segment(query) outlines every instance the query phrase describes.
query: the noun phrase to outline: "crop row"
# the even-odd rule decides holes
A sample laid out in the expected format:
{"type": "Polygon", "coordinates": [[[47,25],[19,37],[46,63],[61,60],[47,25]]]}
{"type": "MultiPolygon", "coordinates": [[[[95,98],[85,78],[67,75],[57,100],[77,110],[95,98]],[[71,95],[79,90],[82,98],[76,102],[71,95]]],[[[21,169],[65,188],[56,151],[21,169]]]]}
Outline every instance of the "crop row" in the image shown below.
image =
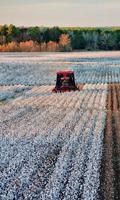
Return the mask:
{"type": "Polygon", "coordinates": [[[112,57],[109,56],[109,52],[104,56],[100,56],[104,54],[101,51],[101,54],[95,54],[99,56],[97,57],[92,56],[96,53],[90,54],[88,52],[89,58],[84,56],[88,54],[77,53],[69,54],[70,53],[62,54],[40,54],[42,55],[36,54],[27,54],[22,56],[22,54],[5,54],[0,55],[0,85],[14,85],[18,84],[27,85],[54,85],[56,77],[56,71],[61,70],[67,69],[71,69],[75,71],[75,75],[77,83],[85,84],[86,83],[91,83],[95,84],[100,83],[120,83],[120,60],[118,56],[119,52],[113,53],[112,57]]]}
{"type": "Polygon", "coordinates": [[[97,199],[97,193],[100,182],[100,169],[103,141],[103,132],[105,124],[106,111],[107,85],[103,84],[86,84],[80,92],[56,94],[50,93],[51,86],[34,87],[20,96],[10,101],[6,104],[1,106],[0,119],[0,140],[1,152],[0,159],[1,181],[1,186],[0,195],[1,199],[49,199],[80,199],[97,199]]]}
{"type": "Polygon", "coordinates": [[[12,61],[10,62],[19,61],[33,61],[31,60],[38,61],[49,60],[49,59],[53,61],[53,60],[57,60],[57,61],[65,59],[68,60],[72,58],[73,59],[79,58],[80,59],[84,59],[88,58],[89,61],[89,59],[96,60],[113,60],[114,58],[118,58],[120,55],[120,51],[102,51],[100,52],[77,52],[61,53],[63,52],[57,53],[35,53],[31,52],[27,53],[26,52],[22,53],[22,52],[20,53],[16,52],[18,53],[12,52],[14,53],[1,53],[0,56],[0,60],[3,62],[7,60],[12,61]]]}

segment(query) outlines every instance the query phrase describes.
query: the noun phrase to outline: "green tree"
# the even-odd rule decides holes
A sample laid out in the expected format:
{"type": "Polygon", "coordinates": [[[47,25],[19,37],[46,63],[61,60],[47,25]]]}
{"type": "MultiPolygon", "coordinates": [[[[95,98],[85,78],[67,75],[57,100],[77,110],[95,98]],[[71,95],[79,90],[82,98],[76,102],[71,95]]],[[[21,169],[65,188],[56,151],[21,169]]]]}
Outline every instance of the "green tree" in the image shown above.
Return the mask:
{"type": "Polygon", "coordinates": [[[57,42],[59,41],[59,38],[62,32],[58,27],[52,27],[54,28],[50,28],[49,31],[49,40],[57,42]]]}
{"type": "Polygon", "coordinates": [[[5,36],[7,35],[7,31],[8,29],[7,25],[2,25],[4,26],[0,25],[0,35],[5,36]]]}
{"type": "Polygon", "coordinates": [[[7,29],[8,29],[7,25],[2,25],[4,26],[0,25],[0,43],[1,45],[6,43],[7,37],[7,29]]]}
{"type": "Polygon", "coordinates": [[[94,39],[94,35],[93,32],[94,34],[93,30],[85,30],[85,32],[84,30],[82,34],[84,39],[86,43],[86,48],[87,50],[91,50],[94,49],[95,43],[94,39]]]}
{"type": "Polygon", "coordinates": [[[49,29],[50,30],[49,28],[45,28],[44,30],[43,37],[43,41],[47,43],[48,42],[50,41],[50,36],[49,31],[50,33],[49,29]]]}
{"type": "Polygon", "coordinates": [[[37,27],[32,27],[28,28],[28,32],[27,30],[29,37],[30,35],[30,38],[31,40],[40,42],[41,40],[40,30],[39,27],[35,26],[37,27]]]}
{"type": "Polygon", "coordinates": [[[86,42],[81,32],[77,31],[78,32],[75,31],[71,38],[71,41],[73,49],[84,49],[86,45],[86,42]]]}
{"type": "Polygon", "coordinates": [[[100,33],[98,44],[99,45],[99,49],[106,50],[112,50],[116,48],[116,38],[115,33],[107,30],[108,31],[104,31],[100,33]]]}
{"type": "Polygon", "coordinates": [[[12,24],[11,23],[8,27],[7,34],[7,41],[9,42],[13,41],[17,41],[18,37],[18,36],[20,33],[20,29],[16,27],[12,24]]]}
{"type": "Polygon", "coordinates": [[[116,49],[120,50],[120,30],[117,30],[116,33],[116,49]]]}

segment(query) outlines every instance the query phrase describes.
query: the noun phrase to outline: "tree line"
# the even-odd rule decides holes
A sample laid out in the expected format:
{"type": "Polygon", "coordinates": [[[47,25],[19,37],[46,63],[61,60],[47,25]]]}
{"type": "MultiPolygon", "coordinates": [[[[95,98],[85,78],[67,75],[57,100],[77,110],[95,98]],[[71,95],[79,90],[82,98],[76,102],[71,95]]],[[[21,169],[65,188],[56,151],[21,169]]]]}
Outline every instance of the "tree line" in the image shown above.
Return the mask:
{"type": "Polygon", "coordinates": [[[117,27],[93,28],[67,27],[61,28],[63,27],[37,27],[39,26],[33,27],[16,27],[15,25],[11,24],[9,25],[0,25],[0,51],[62,51],[83,50],[120,50],[120,27],[117,27]]]}

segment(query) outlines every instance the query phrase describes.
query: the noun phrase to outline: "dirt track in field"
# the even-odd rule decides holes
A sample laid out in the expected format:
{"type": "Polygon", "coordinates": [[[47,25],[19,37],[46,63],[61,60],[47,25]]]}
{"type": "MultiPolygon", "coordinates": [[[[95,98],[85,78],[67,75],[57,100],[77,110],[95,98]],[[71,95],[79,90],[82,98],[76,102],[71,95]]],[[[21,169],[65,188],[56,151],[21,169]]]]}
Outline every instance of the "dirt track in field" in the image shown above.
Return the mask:
{"type": "Polygon", "coordinates": [[[101,171],[101,186],[100,193],[101,199],[110,200],[116,199],[114,200],[116,200],[120,198],[120,84],[111,84],[108,86],[108,90],[107,109],[107,114],[106,125],[104,135],[104,144],[103,157],[101,171]]]}

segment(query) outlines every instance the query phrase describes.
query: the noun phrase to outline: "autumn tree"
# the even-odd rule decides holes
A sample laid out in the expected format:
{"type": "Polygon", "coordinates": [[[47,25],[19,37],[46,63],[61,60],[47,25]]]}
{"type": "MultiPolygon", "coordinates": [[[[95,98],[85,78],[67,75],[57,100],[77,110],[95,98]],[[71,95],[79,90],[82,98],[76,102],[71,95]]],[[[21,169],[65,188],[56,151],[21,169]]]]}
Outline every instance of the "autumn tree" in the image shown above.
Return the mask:
{"type": "Polygon", "coordinates": [[[40,50],[40,45],[38,43],[31,40],[30,41],[22,42],[20,42],[20,47],[21,51],[26,52],[39,52],[40,50]]]}
{"type": "Polygon", "coordinates": [[[41,53],[42,52],[48,51],[47,50],[47,46],[46,42],[44,42],[40,44],[41,53]]]}
{"type": "Polygon", "coordinates": [[[71,51],[72,49],[71,44],[71,40],[68,34],[62,34],[59,39],[59,46],[61,51],[71,51]]]}
{"type": "MultiPolygon", "coordinates": [[[[35,49],[33,47],[33,51],[36,49],[35,44],[36,44],[40,47],[41,51],[53,51],[56,49],[62,51],[71,51],[72,49],[79,50],[83,49],[92,50],[115,50],[120,49],[120,27],[113,27],[109,28],[109,27],[102,28],[88,27],[67,27],[62,28],[56,27],[37,27],[39,26],[33,27],[17,27],[12,24],[8,25],[0,25],[0,45],[4,45],[3,49],[7,49],[7,44],[11,43],[9,48],[12,49],[11,46],[16,44],[10,42],[17,42],[17,43],[26,42],[28,43],[23,43],[23,45],[27,45],[25,48],[29,49],[29,51],[31,51],[31,47],[35,46],[35,49]],[[26,41],[33,41],[33,45],[32,42],[28,42],[26,41]],[[28,46],[30,44],[30,48],[28,46]]],[[[37,49],[39,49],[38,46],[37,49]]]]}
{"type": "Polygon", "coordinates": [[[18,43],[14,41],[11,42],[7,44],[0,45],[0,51],[5,52],[19,52],[20,50],[19,43],[18,43]]]}
{"type": "Polygon", "coordinates": [[[19,44],[17,42],[13,41],[9,43],[8,42],[7,49],[9,52],[19,52],[20,50],[19,44]]]}
{"type": "Polygon", "coordinates": [[[51,52],[55,52],[59,50],[59,46],[57,42],[51,41],[50,40],[47,44],[47,51],[51,52]]]}

